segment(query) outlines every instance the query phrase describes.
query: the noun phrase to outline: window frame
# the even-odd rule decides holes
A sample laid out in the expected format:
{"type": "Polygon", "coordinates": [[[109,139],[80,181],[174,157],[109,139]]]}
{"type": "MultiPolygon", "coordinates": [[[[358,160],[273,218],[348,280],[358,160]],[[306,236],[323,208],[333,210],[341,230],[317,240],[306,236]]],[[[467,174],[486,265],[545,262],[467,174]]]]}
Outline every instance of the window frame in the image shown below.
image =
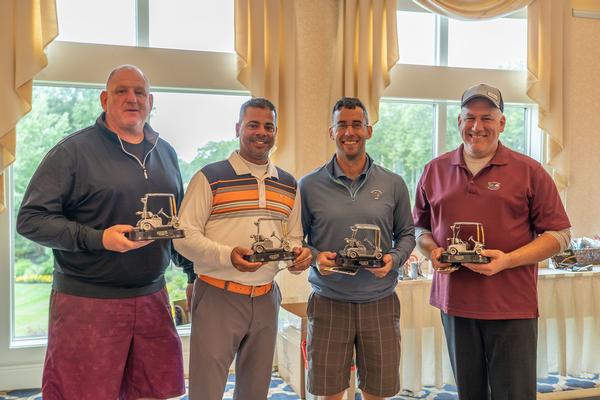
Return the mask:
{"type": "MultiPolygon", "coordinates": [[[[446,150],[447,119],[447,114],[449,106],[455,107],[460,105],[459,101],[455,100],[410,99],[390,97],[382,97],[381,102],[398,104],[417,105],[427,105],[432,106],[432,119],[433,123],[431,132],[431,136],[432,147],[430,160],[441,155],[450,150],[446,150]]],[[[525,154],[530,156],[541,162],[543,161],[543,136],[537,125],[537,105],[529,103],[505,103],[505,107],[511,107],[523,109],[524,115],[524,119],[523,123],[525,154]]],[[[392,169],[388,164],[383,166],[392,169]]],[[[458,115],[454,115],[450,117],[458,117],[458,115]]],[[[500,139],[502,142],[502,133],[500,139]]]]}
{"type": "MultiPolygon", "coordinates": [[[[143,10],[148,7],[148,0],[137,0],[137,47],[61,41],[54,41],[47,47],[48,67],[36,76],[33,84],[75,87],[104,87],[108,71],[116,65],[128,63],[138,65],[150,76],[153,91],[184,92],[200,92],[210,94],[235,94],[248,95],[248,90],[237,81],[236,54],[228,53],[153,48],[147,47],[148,29],[148,12],[143,10]],[[177,74],[172,73],[172,65],[183,66],[177,74]],[[81,69],[82,60],[96,60],[81,69]]],[[[41,381],[47,338],[14,339],[12,335],[14,320],[14,251],[13,190],[12,167],[4,171],[7,208],[0,216],[0,282],[0,361],[0,388],[23,387],[36,387],[41,381]]],[[[178,329],[184,350],[184,359],[189,358],[189,326],[178,329]]]]}
{"type": "MultiPolygon", "coordinates": [[[[437,14],[434,14],[434,28],[435,32],[434,49],[431,50],[434,52],[434,66],[448,67],[449,37],[449,17],[437,14]]],[[[431,14],[432,13],[423,8],[411,0],[397,0],[397,11],[415,12],[431,14]]],[[[527,9],[525,7],[512,13],[501,17],[502,18],[527,19],[527,9]]],[[[463,67],[454,67],[458,69],[463,67]]],[[[485,69],[489,71],[493,69],[485,69]]]]}

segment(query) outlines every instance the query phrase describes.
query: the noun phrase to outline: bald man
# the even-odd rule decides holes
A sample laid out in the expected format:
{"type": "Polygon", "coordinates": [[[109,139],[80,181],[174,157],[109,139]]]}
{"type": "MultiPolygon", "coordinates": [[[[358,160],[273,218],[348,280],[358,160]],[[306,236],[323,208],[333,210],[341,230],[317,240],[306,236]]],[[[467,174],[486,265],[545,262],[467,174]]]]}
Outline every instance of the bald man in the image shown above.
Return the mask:
{"type": "Polygon", "coordinates": [[[122,65],[112,71],[100,96],[103,112],[93,125],[70,135],[58,143],[44,158],[32,178],[25,194],[17,220],[17,230],[21,235],[53,250],[55,261],[50,307],[48,345],[44,368],[42,390],[44,400],[169,398],[185,393],[181,344],[172,320],[164,273],[171,259],[193,274],[191,263],[175,254],[170,240],[130,241],[126,236],[138,219],[136,213],[142,206],[140,199],[147,193],[172,193],[178,202],[184,192],[175,150],[146,123],[153,102],[148,79],[140,69],[131,65],[122,65]]]}

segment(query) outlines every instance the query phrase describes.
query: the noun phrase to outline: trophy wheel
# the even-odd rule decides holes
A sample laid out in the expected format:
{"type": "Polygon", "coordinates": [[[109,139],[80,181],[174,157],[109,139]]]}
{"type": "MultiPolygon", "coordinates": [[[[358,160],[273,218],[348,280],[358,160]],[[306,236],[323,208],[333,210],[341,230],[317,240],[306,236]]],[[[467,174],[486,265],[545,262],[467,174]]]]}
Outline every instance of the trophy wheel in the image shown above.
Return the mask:
{"type": "Polygon", "coordinates": [[[291,246],[289,245],[287,245],[283,247],[283,250],[286,252],[290,252],[291,250],[291,246]]]}
{"type": "Polygon", "coordinates": [[[477,255],[481,255],[482,251],[482,250],[481,248],[477,248],[476,247],[475,252],[477,255]]]}
{"type": "Polygon", "coordinates": [[[141,224],[141,229],[146,232],[152,230],[153,226],[149,222],[145,222],[141,224]]]}
{"type": "Polygon", "coordinates": [[[358,256],[357,252],[352,250],[348,252],[348,256],[353,259],[357,258],[358,256]]]}
{"type": "Polygon", "coordinates": [[[375,254],[375,258],[378,260],[382,259],[383,255],[382,252],[376,252],[375,254]]]}
{"type": "Polygon", "coordinates": [[[454,247],[452,247],[449,249],[449,253],[453,255],[454,255],[458,254],[458,250],[454,247]]]}
{"type": "Polygon", "coordinates": [[[265,249],[264,248],[262,245],[257,245],[255,249],[256,253],[263,253],[265,249]]]}

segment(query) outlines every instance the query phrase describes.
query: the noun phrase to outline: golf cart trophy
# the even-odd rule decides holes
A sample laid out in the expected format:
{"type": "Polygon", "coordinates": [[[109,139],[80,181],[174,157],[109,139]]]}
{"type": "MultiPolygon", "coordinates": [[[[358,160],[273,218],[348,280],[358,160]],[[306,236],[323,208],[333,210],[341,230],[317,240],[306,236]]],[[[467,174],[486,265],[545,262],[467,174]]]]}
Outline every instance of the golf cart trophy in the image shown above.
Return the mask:
{"type": "Polygon", "coordinates": [[[345,239],[346,244],[344,248],[338,252],[335,260],[338,269],[337,272],[347,272],[356,271],[361,268],[379,268],[383,266],[383,253],[380,246],[381,230],[377,225],[367,224],[355,224],[350,227],[352,233],[351,237],[345,239]],[[368,236],[373,236],[373,241],[369,240],[368,236]]]}
{"type": "Polygon", "coordinates": [[[143,210],[135,213],[140,217],[134,230],[126,233],[129,240],[136,241],[148,240],[175,239],[185,237],[184,231],[179,228],[179,221],[176,215],[176,207],[174,195],[169,193],[148,193],[140,199],[143,205],[143,210]],[[167,198],[169,203],[169,213],[165,212],[162,207],[156,214],[148,210],[148,201],[154,198],[167,198]]]}
{"type": "Polygon", "coordinates": [[[440,262],[452,264],[452,267],[458,267],[463,263],[489,263],[490,259],[480,254],[485,246],[484,228],[481,223],[473,222],[456,222],[451,225],[452,237],[447,239],[449,244],[445,252],[442,253],[440,262]],[[459,236],[462,227],[474,227],[476,238],[475,240],[472,235],[464,242],[459,236]],[[469,242],[472,242],[471,247],[469,242]]]}
{"type": "Polygon", "coordinates": [[[285,260],[292,260],[295,258],[288,235],[287,228],[287,222],[281,218],[259,218],[254,224],[257,228],[256,234],[250,235],[253,240],[251,248],[255,254],[242,256],[248,261],[253,262],[265,262],[285,260]],[[260,231],[261,225],[263,221],[280,221],[282,234],[279,238],[274,230],[269,237],[262,235],[260,231]],[[275,239],[279,242],[277,247],[272,239],[275,239]]]}

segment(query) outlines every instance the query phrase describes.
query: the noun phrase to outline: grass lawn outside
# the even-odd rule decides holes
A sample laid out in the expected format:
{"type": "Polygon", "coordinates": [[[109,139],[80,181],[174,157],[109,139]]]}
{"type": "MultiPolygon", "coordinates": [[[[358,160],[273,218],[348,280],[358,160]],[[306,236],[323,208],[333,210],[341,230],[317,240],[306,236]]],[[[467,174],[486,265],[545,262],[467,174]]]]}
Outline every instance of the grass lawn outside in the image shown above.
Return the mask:
{"type": "Polygon", "coordinates": [[[49,300],[51,289],[51,283],[15,283],[15,337],[20,337],[43,336],[47,335],[49,300]]]}
{"type": "MultiPolygon", "coordinates": [[[[47,336],[48,322],[49,300],[52,283],[15,283],[15,337],[20,338],[43,336],[47,336]]],[[[167,284],[171,301],[185,299],[186,276],[178,268],[174,270],[170,267],[166,272],[167,284]]]]}

